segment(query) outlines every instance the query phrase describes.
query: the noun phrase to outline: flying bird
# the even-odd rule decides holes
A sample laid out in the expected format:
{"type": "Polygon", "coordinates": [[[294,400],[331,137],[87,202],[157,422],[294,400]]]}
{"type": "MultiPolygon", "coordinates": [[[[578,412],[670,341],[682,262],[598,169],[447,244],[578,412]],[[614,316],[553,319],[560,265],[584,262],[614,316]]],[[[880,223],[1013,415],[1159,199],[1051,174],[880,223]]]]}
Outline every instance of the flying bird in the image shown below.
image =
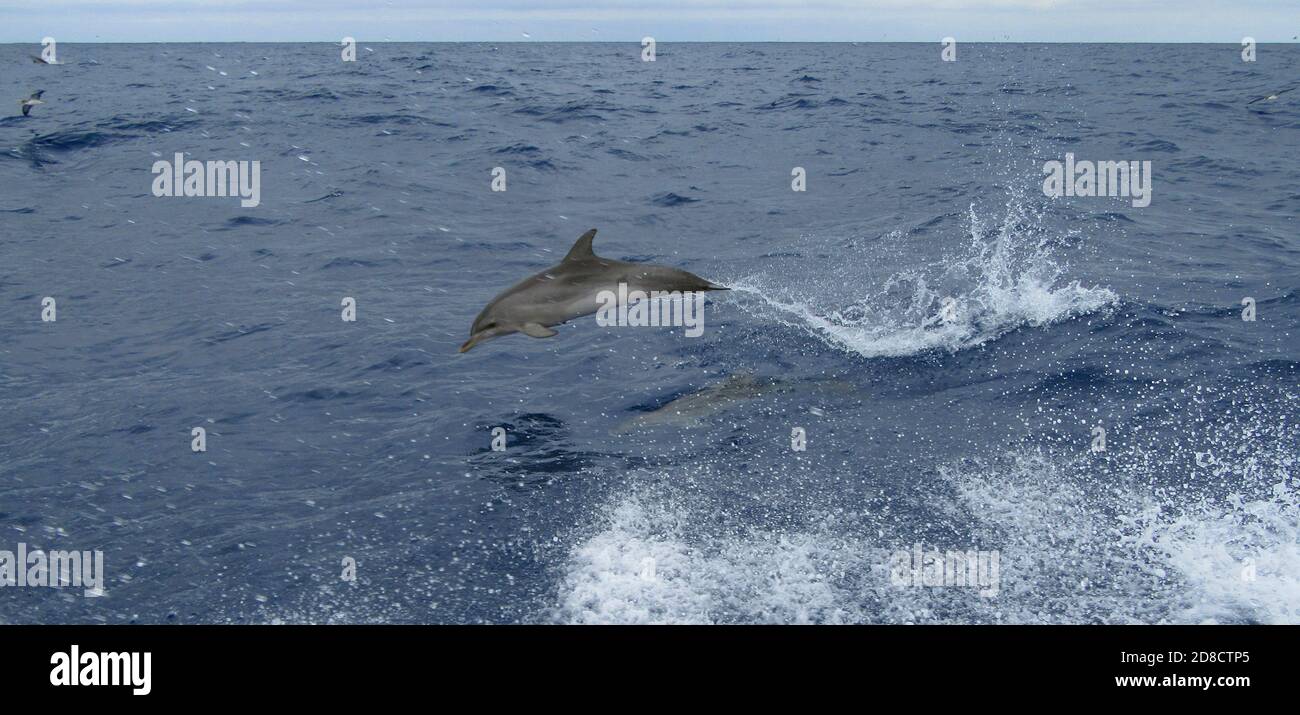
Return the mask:
{"type": "Polygon", "coordinates": [[[1280,90],[1267,96],[1254,99],[1247,103],[1248,105],[1263,101],[1269,101],[1276,100],[1279,96],[1295,89],[1295,87],[1280,90]]]}
{"type": "Polygon", "coordinates": [[[45,90],[40,90],[33,93],[29,98],[25,99],[19,100],[23,116],[29,116],[31,109],[34,105],[44,104],[41,98],[45,90]]]}

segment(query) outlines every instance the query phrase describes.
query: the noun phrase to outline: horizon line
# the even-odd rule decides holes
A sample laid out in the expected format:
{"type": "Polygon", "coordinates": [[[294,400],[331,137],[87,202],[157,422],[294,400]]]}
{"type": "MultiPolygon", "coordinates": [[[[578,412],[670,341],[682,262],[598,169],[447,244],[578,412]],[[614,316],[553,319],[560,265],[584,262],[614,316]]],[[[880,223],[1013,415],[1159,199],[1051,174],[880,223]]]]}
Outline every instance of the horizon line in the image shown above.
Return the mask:
{"type": "MultiPolygon", "coordinates": [[[[1073,41],[1049,40],[964,40],[956,38],[957,44],[1045,44],[1068,45],[1099,44],[1130,45],[1222,45],[1241,46],[1242,40],[1218,41],[1195,40],[1163,41],[1081,40],[1073,41]]],[[[657,45],[696,44],[942,44],[944,39],[932,40],[675,40],[664,40],[655,37],[657,45]]],[[[382,44],[519,44],[641,44],[641,39],[626,40],[368,40],[361,38],[353,38],[357,43],[382,44]]],[[[59,44],[237,44],[340,44],[341,39],[323,40],[164,40],[58,40],[59,44]]],[[[1256,41],[1256,45],[1300,45],[1300,41],[1293,40],[1256,41]]],[[[2,41],[0,46],[14,46],[41,45],[40,41],[2,41]]]]}

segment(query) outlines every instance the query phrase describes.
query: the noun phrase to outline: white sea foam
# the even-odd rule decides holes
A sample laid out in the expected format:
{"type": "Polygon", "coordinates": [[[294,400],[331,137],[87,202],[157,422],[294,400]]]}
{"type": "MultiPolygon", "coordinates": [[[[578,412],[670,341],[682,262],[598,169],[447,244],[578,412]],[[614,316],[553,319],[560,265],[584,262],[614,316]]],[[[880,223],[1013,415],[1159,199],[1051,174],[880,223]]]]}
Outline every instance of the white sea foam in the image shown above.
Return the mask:
{"type": "Polygon", "coordinates": [[[827,573],[832,563],[846,555],[862,558],[843,543],[827,535],[755,533],[745,538],[724,539],[710,543],[696,543],[685,533],[680,513],[646,495],[628,497],[610,506],[603,530],[577,546],[572,553],[555,618],[566,623],[652,623],[695,624],[724,622],[835,623],[853,620],[827,573]]]}
{"type": "MultiPolygon", "coordinates": [[[[867,275],[857,276],[838,270],[832,284],[791,289],[785,276],[757,275],[731,282],[741,308],[760,317],[800,329],[833,346],[865,357],[904,356],[937,349],[955,351],[983,344],[1021,326],[1040,327],[1098,310],[1115,303],[1117,296],[1107,288],[1082,286],[1078,280],[1066,280],[1066,268],[1052,257],[1056,241],[1019,199],[1011,201],[998,221],[991,223],[979,216],[974,205],[969,209],[969,243],[963,252],[923,265],[910,265],[876,286],[867,275]],[[853,302],[843,303],[847,289],[853,302]],[[944,314],[945,303],[951,301],[950,313],[944,314]]],[[[862,258],[864,275],[870,267],[870,257],[862,258]]]]}
{"type": "Polygon", "coordinates": [[[1098,472],[1083,459],[1059,465],[1040,454],[1020,454],[1004,469],[967,468],[946,473],[989,541],[1005,543],[1012,562],[1003,564],[1004,571],[1016,572],[1050,613],[1036,612],[1032,602],[1012,603],[1015,621],[1060,620],[1071,622],[1235,622],[1300,623],[1300,523],[1297,519],[1298,496],[1294,479],[1294,455],[1275,453],[1265,456],[1275,467],[1267,497],[1248,498],[1236,493],[1219,499],[1187,490],[1151,490],[1111,483],[1114,471],[1098,472]]]}
{"type": "Polygon", "coordinates": [[[1274,624],[1300,624],[1300,504],[1295,489],[1280,481],[1268,498],[1246,500],[1236,495],[1220,505],[1202,505],[1175,513],[1154,506],[1134,518],[1134,525],[1142,527],[1132,544],[1151,552],[1182,575],[1188,585],[1188,605],[1173,618],[1181,622],[1234,622],[1243,621],[1274,624]]]}
{"type": "Polygon", "coordinates": [[[803,531],[719,524],[693,507],[689,496],[661,486],[620,496],[608,505],[595,532],[572,547],[551,619],[577,623],[861,622],[910,623],[1178,623],[1233,622],[1300,623],[1300,530],[1293,455],[1265,454],[1277,481],[1266,496],[1180,499],[1130,483],[1113,484],[1113,469],[1098,477],[1089,458],[1064,459],[1026,450],[995,461],[968,460],[943,468],[930,495],[962,543],[936,544],[924,538],[917,523],[866,513],[828,518],[820,529],[803,531]],[[917,541],[932,547],[969,547],[1000,551],[1002,561],[998,596],[985,599],[969,588],[899,588],[888,581],[888,555],[917,541]]]}

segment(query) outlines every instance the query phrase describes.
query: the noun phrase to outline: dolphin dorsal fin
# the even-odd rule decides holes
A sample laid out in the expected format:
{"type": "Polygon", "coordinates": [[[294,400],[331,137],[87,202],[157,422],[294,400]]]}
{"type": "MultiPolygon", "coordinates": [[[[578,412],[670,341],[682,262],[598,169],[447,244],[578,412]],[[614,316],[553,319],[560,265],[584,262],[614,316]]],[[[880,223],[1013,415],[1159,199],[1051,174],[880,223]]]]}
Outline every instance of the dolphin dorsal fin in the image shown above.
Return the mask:
{"type": "Polygon", "coordinates": [[[563,259],[564,262],[587,259],[596,257],[593,250],[592,245],[593,240],[596,233],[596,229],[590,229],[579,237],[573,246],[563,259]]]}

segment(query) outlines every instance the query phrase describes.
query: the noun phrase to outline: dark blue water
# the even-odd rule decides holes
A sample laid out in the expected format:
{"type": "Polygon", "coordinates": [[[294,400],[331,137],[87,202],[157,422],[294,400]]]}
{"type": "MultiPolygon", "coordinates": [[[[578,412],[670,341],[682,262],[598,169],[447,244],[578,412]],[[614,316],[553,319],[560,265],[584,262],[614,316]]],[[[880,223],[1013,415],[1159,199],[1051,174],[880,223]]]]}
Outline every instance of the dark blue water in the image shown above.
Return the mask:
{"type": "Polygon", "coordinates": [[[641,63],[639,45],[362,45],[356,64],[326,45],[61,45],[58,66],[35,66],[24,46],[0,46],[4,94],[14,111],[0,130],[0,548],[103,550],[107,583],[99,599],[68,589],[0,588],[0,622],[1300,622],[1300,532],[1296,456],[1300,438],[1300,92],[1246,106],[1300,77],[1300,47],[1264,46],[1251,64],[1231,45],[962,45],[957,63],[940,62],[939,45],[660,44],[656,63],[641,63]],[[709,299],[703,337],[657,328],[603,328],[584,317],[545,340],[510,335],[458,355],[475,314],[500,290],[556,261],[592,226],[599,255],[673,265],[734,287],[709,299]],[[1000,552],[1000,593],[991,599],[966,588],[895,587],[887,577],[890,553],[916,545],[1000,552]],[[262,204],[151,195],[152,163],[178,152],[197,159],[262,161],[262,204]],[[1087,159],[1152,161],[1152,205],[1136,209],[1126,198],[1045,198],[1041,167],[1068,152],[1087,159]],[[751,374],[781,388],[729,396],[682,420],[645,418],[670,401],[751,374]],[[12,102],[39,88],[47,101],[23,119],[12,102]],[[208,430],[206,453],[189,449],[194,426],[208,430]],[[342,298],[357,298],[357,322],[340,320],[342,298]],[[807,169],[807,192],[791,191],[791,168],[807,169]],[[490,191],[495,166],[507,169],[507,192],[490,191]],[[40,320],[45,296],[57,299],[57,322],[40,320]],[[507,429],[506,452],[489,449],[496,426],[507,429]],[[793,428],[807,430],[807,451],[791,450],[793,428]],[[357,560],[357,580],[341,579],[343,558],[357,560]],[[1106,451],[1092,452],[1095,426],[1106,430],[1106,451]],[[1241,319],[1245,297],[1255,299],[1257,320],[1241,319]]]}

